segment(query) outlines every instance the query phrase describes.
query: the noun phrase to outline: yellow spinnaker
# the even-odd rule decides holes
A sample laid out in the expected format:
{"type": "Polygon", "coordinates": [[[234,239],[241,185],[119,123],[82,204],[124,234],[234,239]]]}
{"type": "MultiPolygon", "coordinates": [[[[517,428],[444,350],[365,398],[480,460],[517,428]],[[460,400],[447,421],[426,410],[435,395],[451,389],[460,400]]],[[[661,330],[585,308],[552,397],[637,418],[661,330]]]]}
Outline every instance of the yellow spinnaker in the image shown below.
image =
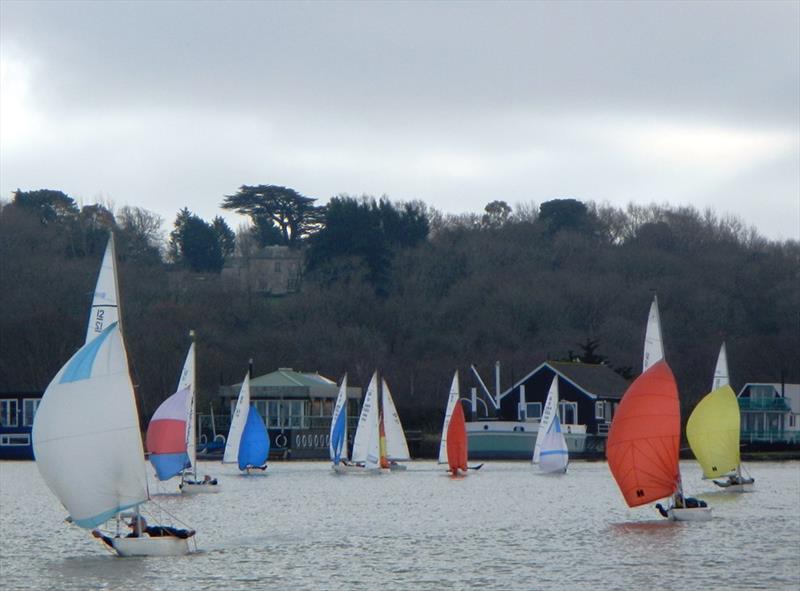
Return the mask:
{"type": "Polygon", "coordinates": [[[740,461],[740,415],[739,406],[735,394],[729,385],[725,385],[706,395],[697,405],[688,420],[686,430],[688,440],[693,453],[703,469],[704,477],[711,478],[722,476],[737,471],[740,461]]]}

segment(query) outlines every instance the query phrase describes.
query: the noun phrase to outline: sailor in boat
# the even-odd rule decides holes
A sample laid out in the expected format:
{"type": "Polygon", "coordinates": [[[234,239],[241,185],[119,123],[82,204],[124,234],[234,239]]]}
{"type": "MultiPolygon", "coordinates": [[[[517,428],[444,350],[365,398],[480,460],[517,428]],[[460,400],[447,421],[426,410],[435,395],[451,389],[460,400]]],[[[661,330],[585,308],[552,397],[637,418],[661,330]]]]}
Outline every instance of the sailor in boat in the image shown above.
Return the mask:
{"type": "MultiPolygon", "coordinates": [[[[675,508],[679,509],[684,508],[698,508],[707,507],[707,503],[705,501],[691,497],[685,497],[680,493],[676,493],[673,498],[673,503],[671,508],[675,508]]],[[[660,503],[656,503],[656,507],[661,515],[666,518],[668,518],[668,509],[665,509],[660,503]]]]}
{"type": "Polygon", "coordinates": [[[266,463],[264,465],[260,466],[250,465],[249,464],[245,467],[245,471],[246,470],[248,474],[250,470],[258,470],[265,471],[268,467],[266,463]]]}
{"type": "Polygon", "coordinates": [[[182,488],[184,483],[194,485],[217,485],[218,481],[216,478],[212,478],[210,475],[206,474],[202,481],[196,480],[192,480],[188,479],[179,485],[180,488],[182,488]]]}
{"type": "MultiPolygon", "coordinates": [[[[152,526],[148,525],[146,519],[142,516],[132,518],[128,525],[132,530],[126,537],[130,538],[141,537],[145,534],[150,537],[156,537],[171,536],[183,539],[189,538],[195,535],[195,531],[191,529],[180,529],[168,526],[152,526]]],[[[110,547],[114,548],[113,542],[112,538],[103,534],[99,530],[94,529],[91,534],[96,538],[100,539],[110,547]]]]}
{"type": "Polygon", "coordinates": [[[714,480],[714,483],[719,486],[725,488],[732,486],[754,484],[754,478],[744,477],[738,474],[732,474],[734,475],[729,475],[725,481],[720,481],[714,480]]]}

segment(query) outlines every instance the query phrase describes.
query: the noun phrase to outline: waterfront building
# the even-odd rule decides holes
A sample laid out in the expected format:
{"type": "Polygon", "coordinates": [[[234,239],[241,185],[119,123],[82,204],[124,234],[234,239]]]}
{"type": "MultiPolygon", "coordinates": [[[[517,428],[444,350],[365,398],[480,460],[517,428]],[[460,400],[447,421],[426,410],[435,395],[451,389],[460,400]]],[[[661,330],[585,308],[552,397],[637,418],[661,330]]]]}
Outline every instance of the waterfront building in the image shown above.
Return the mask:
{"type": "Polygon", "coordinates": [[[41,400],[43,392],[6,392],[0,394],[0,460],[30,460],[34,459],[31,434],[35,412],[41,400]]]}
{"type": "Polygon", "coordinates": [[[747,383],[738,394],[738,400],[741,413],[741,439],[742,443],[800,444],[800,384],[764,383],[747,383]]]}
{"type": "Polygon", "coordinates": [[[547,361],[538,366],[508,389],[493,396],[486,390],[482,408],[478,406],[478,398],[473,388],[472,403],[472,419],[467,425],[470,458],[479,459],[531,459],[542,411],[553,377],[557,376],[559,389],[559,416],[571,457],[589,457],[603,454],[608,431],[615,410],[629,383],[607,366],[574,362],[547,361]]]}
{"type": "MultiPolygon", "coordinates": [[[[317,373],[299,372],[289,368],[281,368],[273,372],[252,378],[250,382],[251,402],[265,421],[271,441],[271,455],[284,458],[307,459],[328,459],[330,424],[338,390],[336,382],[317,373]]],[[[360,387],[349,386],[347,394],[348,400],[347,413],[350,437],[354,433],[357,422],[362,391],[360,387]]],[[[224,408],[233,412],[241,385],[221,386],[219,393],[224,408]]],[[[215,423],[216,433],[226,433],[229,417],[220,417],[215,423]]]]}

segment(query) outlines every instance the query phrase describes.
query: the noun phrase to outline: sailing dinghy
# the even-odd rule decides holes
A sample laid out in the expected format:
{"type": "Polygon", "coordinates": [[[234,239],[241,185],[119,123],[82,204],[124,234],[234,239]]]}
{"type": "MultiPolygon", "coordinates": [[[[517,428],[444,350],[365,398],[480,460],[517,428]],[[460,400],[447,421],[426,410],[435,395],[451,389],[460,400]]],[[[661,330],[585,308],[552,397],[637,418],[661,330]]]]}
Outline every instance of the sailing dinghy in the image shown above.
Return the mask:
{"type": "Polygon", "coordinates": [[[566,473],[569,460],[568,450],[558,414],[559,401],[558,386],[558,377],[554,375],[543,410],[535,444],[532,460],[532,464],[538,464],[541,471],[548,474],[562,474],[566,473]]]}
{"type": "MultiPolygon", "coordinates": [[[[150,454],[150,461],[155,469],[159,480],[164,481],[180,475],[182,479],[178,487],[183,494],[214,493],[221,491],[221,487],[216,479],[206,475],[202,481],[197,479],[197,468],[195,434],[195,345],[194,340],[190,346],[179,381],[177,392],[165,400],[155,412],[148,427],[146,438],[146,447],[150,454]]],[[[189,334],[194,337],[194,330],[189,334]]]]}
{"type": "Polygon", "coordinates": [[[463,417],[463,409],[461,410],[462,420],[457,419],[457,423],[453,428],[453,435],[457,440],[452,446],[459,454],[452,464],[449,457],[450,426],[453,415],[460,399],[460,392],[458,374],[456,370],[452,381],[445,412],[439,451],[438,460],[438,464],[447,464],[449,472],[453,473],[454,467],[463,471],[469,469],[474,470],[478,470],[484,465],[467,466],[468,454],[468,440],[467,440],[465,419],[463,417]],[[457,458],[460,458],[462,444],[461,438],[463,437],[463,463],[457,458]],[[464,469],[460,466],[466,466],[464,469]],[[463,425],[459,424],[463,421],[463,425]]]}
{"type": "Polygon", "coordinates": [[[465,419],[462,405],[457,402],[453,408],[447,428],[446,437],[446,448],[449,473],[454,477],[461,476],[465,476],[469,468],[468,463],[468,445],[466,431],[465,419]]]}
{"type": "Polygon", "coordinates": [[[385,379],[381,378],[382,392],[381,401],[382,409],[380,414],[381,420],[381,468],[387,468],[391,471],[405,471],[408,467],[398,462],[411,460],[404,431],[390,391],[385,379]]]}
{"type": "Polygon", "coordinates": [[[250,474],[251,469],[266,470],[270,444],[268,433],[264,422],[256,408],[250,404],[250,373],[248,372],[243,381],[232,418],[223,458],[223,463],[237,463],[240,470],[250,474]]]}
{"type": "Polygon", "coordinates": [[[354,438],[350,464],[341,463],[333,468],[338,474],[378,474],[382,472],[380,465],[380,436],[378,398],[378,375],[377,370],[373,375],[364,398],[360,415],[354,438]]]}
{"type": "MultiPolygon", "coordinates": [[[[149,500],[144,456],[137,408],[123,339],[118,321],[114,245],[112,235],[107,248],[95,295],[86,343],[67,362],[48,385],[34,419],[32,435],[37,466],[43,479],[69,513],[68,521],[80,527],[92,530],[115,518],[118,533],[123,512],[131,512],[138,517],[140,506],[149,500]],[[103,300],[102,306],[95,306],[99,299],[103,300]],[[104,291],[110,284],[113,291],[104,291]]],[[[103,537],[119,556],[148,556],[181,555],[189,552],[188,539],[171,536],[121,537],[103,537]]]]}
{"type": "Polygon", "coordinates": [[[729,384],[725,343],[722,344],[718,358],[711,392],[698,403],[688,420],[686,429],[688,441],[695,456],[703,469],[703,478],[712,479],[728,476],[726,480],[712,480],[716,485],[730,492],[748,492],[753,490],[754,478],[743,476],[740,458],[740,410],[736,396],[729,384]]]}
{"type": "Polygon", "coordinates": [[[347,438],[347,377],[346,373],[342,380],[336,401],[331,422],[329,450],[333,470],[338,472],[347,468],[347,459],[348,455],[347,438]]]}
{"type": "Polygon", "coordinates": [[[673,521],[706,521],[712,518],[711,508],[705,506],[705,502],[684,497],[679,467],[680,423],[680,405],[677,386],[673,373],[665,361],[657,299],[653,298],[648,319],[643,360],[643,372],[626,391],[613,417],[606,446],[608,465],[629,507],[639,506],[667,497],[671,497],[671,504],[666,510],[659,504],[655,505],[663,515],[673,521]]]}

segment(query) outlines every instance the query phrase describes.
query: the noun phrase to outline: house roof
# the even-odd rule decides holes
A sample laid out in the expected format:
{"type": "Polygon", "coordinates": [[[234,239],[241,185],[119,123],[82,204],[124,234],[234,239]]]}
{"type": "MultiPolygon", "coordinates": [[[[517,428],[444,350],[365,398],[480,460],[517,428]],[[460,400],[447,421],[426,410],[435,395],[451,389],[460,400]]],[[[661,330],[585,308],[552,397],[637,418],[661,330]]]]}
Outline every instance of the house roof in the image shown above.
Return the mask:
{"type": "Polygon", "coordinates": [[[576,362],[547,361],[543,363],[501,394],[501,399],[517,388],[535,374],[545,368],[552,370],[587,395],[592,398],[621,399],[630,384],[626,380],[606,365],[591,364],[576,362]]]}
{"type": "MultiPolygon", "coordinates": [[[[255,397],[282,398],[337,398],[339,388],[336,382],[315,372],[299,372],[289,368],[280,368],[274,372],[251,378],[250,383],[251,395],[255,397]]],[[[221,396],[237,396],[243,382],[239,382],[234,385],[220,388],[221,396]]],[[[360,398],[362,389],[348,385],[348,398],[360,398]]]]}
{"type": "MultiPolygon", "coordinates": [[[[317,373],[309,373],[297,372],[290,368],[280,368],[273,372],[256,377],[250,380],[251,387],[288,387],[331,388],[338,389],[337,383],[317,373]]],[[[237,385],[241,386],[241,382],[237,385]]]]}

